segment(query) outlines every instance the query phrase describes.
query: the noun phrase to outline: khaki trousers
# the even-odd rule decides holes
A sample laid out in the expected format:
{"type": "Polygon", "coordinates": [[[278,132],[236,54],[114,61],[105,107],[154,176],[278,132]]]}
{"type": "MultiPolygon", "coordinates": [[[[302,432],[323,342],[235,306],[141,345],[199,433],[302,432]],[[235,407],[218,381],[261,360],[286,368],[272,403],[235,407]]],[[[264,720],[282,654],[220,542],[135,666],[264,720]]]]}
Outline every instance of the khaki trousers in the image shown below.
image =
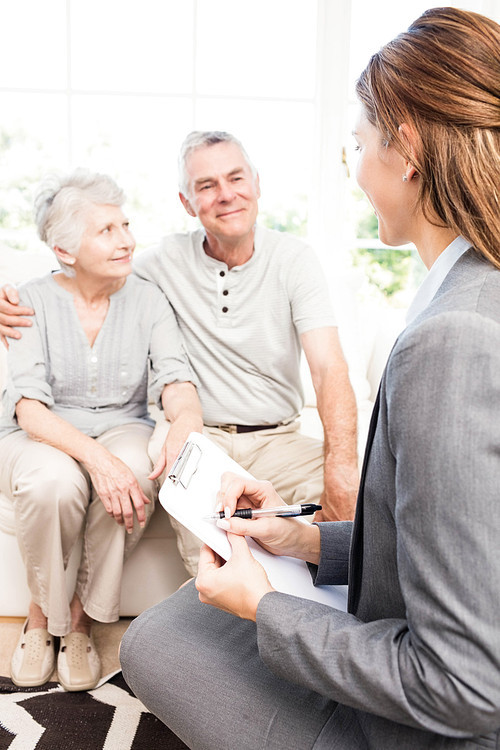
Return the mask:
{"type": "MultiPolygon", "coordinates": [[[[71,630],[71,618],[66,586],[65,570],[71,551],[79,537],[83,534],[83,546],[75,590],[87,614],[97,621],[110,622],[118,620],[122,571],[124,560],[137,543],[143,532],[136,519],[132,535],[107,514],[92,485],[87,471],[70,456],[48,445],[31,440],[23,431],[16,431],[1,440],[0,488],[14,503],[17,539],[26,566],[28,583],[33,600],[48,618],[48,631],[54,635],[65,635],[71,630]]],[[[132,423],[116,427],[102,434],[97,440],[130,467],[151,503],[145,506],[148,520],[153,510],[157,484],[147,479],[152,467],[146,450],[153,429],[145,424],[132,423]]]]}
{"type": "MultiPolygon", "coordinates": [[[[204,427],[203,433],[256,478],[269,480],[280,495],[288,504],[307,502],[318,502],[323,490],[323,476],[324,454],[322,441],[304,435],[299,432],[300,422],[294,422],[273,429],[237,434],[230,433],[217,427],[204,427]]],[[[196,576],[201,541],[174,518],[169,518],[177,536],[177,545],[185,566],[190,575],[196,576]]],[[[155,428],[149,447],[150,458],[155,462],[168,433],[170,423],[161,420],[155,428]]],[[[163,474],[160,481],[166,479],[163,474]]]]}

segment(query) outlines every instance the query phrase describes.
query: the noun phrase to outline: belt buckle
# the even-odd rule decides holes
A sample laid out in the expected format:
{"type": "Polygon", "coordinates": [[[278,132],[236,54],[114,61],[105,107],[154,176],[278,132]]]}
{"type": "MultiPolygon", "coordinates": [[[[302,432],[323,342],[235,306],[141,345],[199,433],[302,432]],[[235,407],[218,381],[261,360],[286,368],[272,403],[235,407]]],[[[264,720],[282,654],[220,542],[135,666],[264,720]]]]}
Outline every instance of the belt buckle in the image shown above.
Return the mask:
{"type": "Polygon", "coordinates": [[[222,425],[218,425],[218,428],[225,432],[229,433],[230,434],[236,434],[237,432],[237,426],[232,424],[226,424],[222,425]]]}

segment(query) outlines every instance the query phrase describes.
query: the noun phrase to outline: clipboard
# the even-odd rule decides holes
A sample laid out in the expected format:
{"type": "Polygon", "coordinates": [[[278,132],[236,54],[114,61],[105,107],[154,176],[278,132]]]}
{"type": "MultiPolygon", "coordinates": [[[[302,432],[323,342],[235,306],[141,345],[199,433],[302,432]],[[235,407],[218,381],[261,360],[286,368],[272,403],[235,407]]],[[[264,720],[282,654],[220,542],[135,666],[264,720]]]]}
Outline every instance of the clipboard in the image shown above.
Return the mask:
{"type": "MultiPolygon", "coordinates": [[[[225,531],[219,528],[213,520],[207,520],[203,517],[213,512],[217,503],[216,498],[222,474],[228,471],[249,478],[255,478],[208,438],[200,433],[192,432],[188,437],[159,492],[159,500],[164,509],[227,561],[231,555],[231,547],[225,531]]],[[[253,539],[246,537],[252,553],[265,569],[271,584],[278,591],[313,600],[343,611],[347,609],[347,586],[314,586],[306,562],[289,557],[272,555],[257,544],[253,539]]],[[[296,518],[296,522],[307,523],[304,519],[296,518]]]]}

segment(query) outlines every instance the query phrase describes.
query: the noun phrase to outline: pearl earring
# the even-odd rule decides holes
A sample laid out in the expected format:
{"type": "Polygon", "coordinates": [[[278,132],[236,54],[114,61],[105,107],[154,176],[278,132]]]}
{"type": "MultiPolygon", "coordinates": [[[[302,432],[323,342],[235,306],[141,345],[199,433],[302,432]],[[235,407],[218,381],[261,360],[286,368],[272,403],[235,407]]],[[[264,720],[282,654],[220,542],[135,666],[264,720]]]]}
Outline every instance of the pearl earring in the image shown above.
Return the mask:
{"type": "Polygon", "coordinates": [[[408,178],[406,174],[402,176],[402,180],[403,182],[407,182],[408,180],[408,178]]]}

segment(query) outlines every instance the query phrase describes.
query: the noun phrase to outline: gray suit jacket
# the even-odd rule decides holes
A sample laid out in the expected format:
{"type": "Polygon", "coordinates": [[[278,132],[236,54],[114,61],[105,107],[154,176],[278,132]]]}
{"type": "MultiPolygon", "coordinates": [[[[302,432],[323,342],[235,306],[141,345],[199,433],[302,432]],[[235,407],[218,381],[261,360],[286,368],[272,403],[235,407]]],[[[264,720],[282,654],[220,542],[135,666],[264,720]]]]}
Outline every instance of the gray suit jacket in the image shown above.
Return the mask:
{"type": "MultiPolygon", "coordinates": [[[[332,698],[332,714],[314,748],[397,750],[500,747],[500,272],[469,250],[452,268],[430,305],[399,337],[388,360],[369,439],[350,550],[348,614],[275,592],[262,598],[257,620],[260,655],[274,672],[332,698]]],[[[351,524],[321,524],[322,556],[315,583],[344,583],[351,524]]]]}

